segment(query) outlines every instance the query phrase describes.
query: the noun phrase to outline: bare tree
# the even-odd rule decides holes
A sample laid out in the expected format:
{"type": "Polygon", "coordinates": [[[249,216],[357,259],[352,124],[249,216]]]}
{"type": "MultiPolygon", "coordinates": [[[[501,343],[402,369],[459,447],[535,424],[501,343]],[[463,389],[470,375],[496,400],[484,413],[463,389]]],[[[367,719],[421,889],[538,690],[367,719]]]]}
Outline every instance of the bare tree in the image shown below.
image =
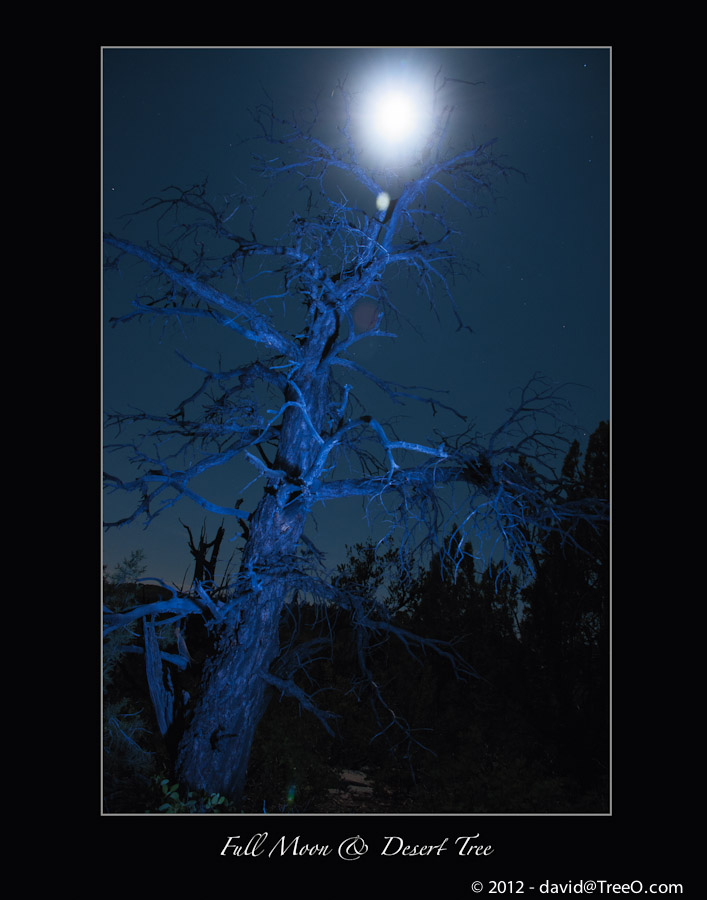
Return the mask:
{"type": "MultiPolygon", "coordinates": [[[[338,147],[318,137],[319,114],[304,122],[279,118],[268,101],[253,111],[261,137],[271,150],[255,158],[259,174],[274,185],[293,183],[300,191],[287,235],[275,242],[256,239],[256,204],[241,192],[217,204],[202,183],[185,190],[170,188],[144,205],[158,217],[158,244],[141,246],[111,234],[105,235],[109,267],[118,269],[126,256],[144,261],[150,291],[115,323],[143,317],[163,317],[168,320],[205,319],[224,328],[224,347],[235,361],[214,371],[188,360],[201,382],[168,413],[111,414],[109,424],[136,437],[123,437],[110,448],[130,451],[136,471],[133,481],[106,474],[107,489],[135,494],[134,511],[112,528],[143,518],[149,522],[184,499],[239,524],[245,541],[239,569],[217,600],[198,579],[189,595],[105,617],[107,632],[139,617],[149,623],[152,667],[161,662],[154,639],[160,623],[198,614],[213,635],[213,652],[204,664],[199,697],[194,698],[179,745],[177,772],[190,787],[240,797],[254,733],[273,690],[294,697],[330,730],[332,717],[296,678],[320,647],[280,647],[278,623],[293,594],[348,608],[359,634],[386,634],[445,653],[461,674],[475,673],[434,637],[410,635],[394,624],[375,597],[357,595],[351,584],[336,585],[304,527],[316,504],[357,496],[384,512],[380,540],[395,538],[403,565],[428,547],[453,569],[462,558],[467,537],[492,536],[508,565],[532,566],[532,540],[553,531],[572,542],[575,524],[603,517],[603,505],[569,500],[554,469],[563,440],[566,404],[556,386],[534,376],[500,426],[490,434],[476,434],[460,412],[462,432],[400,437],[393,423],[363,405],[361,384],[372,383],[396,403],[426,403],[435,411],[451,412],[436,395],[385,381],[359,364],[351,351],[359,342],[391,337],[397,313],[388,287],[391,275],[407,270],[432,302],[448,301],[460,328],[465,327],[454,300],[453,279],[462,264],[451,208],[478,217],[493,198],[497,182],[512,172],[486,142],[456,150],[449,145],[450,108],[436,109],[433,128],[414,168],[402,178],[363,167],[352,134],[352,97],[339,85],[343,105],[338,147]],[[233,496],[214,502],[195,489],[192,481],[207,471],[246,460],[263,491],[250,512],[233,496]],[[357,313],[364,303],[369,314],[365,323],[357,313]]],[[[384,715],[393,714],[376,688],[375,697],[384,715]]],[[[359,654],[364,675],[366,639],[361,639],[359,654]]],[[[169,706],[160,678],[161,706],[169,706]]]]}
{"type": "Polygon", "coordinates": [[[217,529],[216,537],[211,541],[206,540],[206,524],[202,525],[198,546],[194,541],[193,535],[188,525],[181,523],[188,533],[190,553],[194,559],[194,575],[192,580],[216,588],[215,575],[221,543],[225,534],[223,523],[217,529]],[[207,558],[207,551],[211,549],[211,555],[207,558]]]}

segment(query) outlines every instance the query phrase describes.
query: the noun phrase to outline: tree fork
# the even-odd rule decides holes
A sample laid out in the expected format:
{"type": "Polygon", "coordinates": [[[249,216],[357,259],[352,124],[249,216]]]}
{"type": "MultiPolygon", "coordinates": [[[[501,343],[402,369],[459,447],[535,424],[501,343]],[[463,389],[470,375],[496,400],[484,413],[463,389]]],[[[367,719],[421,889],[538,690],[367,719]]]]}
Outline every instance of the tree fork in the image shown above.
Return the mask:
{"type": "Polygon", "coordinates": [[[281,614],[288,595],[287,577],[281,574],[283,562],[294,556],[301,537],[306,517],[299,501],[282,510],[274,494],[266,494],[253,517],[241,567],[241,574],[246,580],[241,593],[230,600],[230,609],[219,629],[213,653],[204,665],[201,690],[193,714],[178,748],[177,769],[180,779],[191,788],[221,793],[237,804],[241,799],[254,733],[268,704],[270,687],[264,677],[280,653],[279,630],[281,614]]]}

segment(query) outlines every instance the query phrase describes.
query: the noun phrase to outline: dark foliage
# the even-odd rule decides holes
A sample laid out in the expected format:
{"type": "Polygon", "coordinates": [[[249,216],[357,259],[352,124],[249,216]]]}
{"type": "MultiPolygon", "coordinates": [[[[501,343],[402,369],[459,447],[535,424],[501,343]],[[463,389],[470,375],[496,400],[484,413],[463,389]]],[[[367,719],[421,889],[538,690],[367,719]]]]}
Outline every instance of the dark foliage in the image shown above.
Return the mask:
{"type": "MultiPolygon", "coordinates": [[[[526,588],[510,577],[499,583],[497,566],[476,571],[470,545],[455,580],[441,574],[439,558],[415,580],[398,578],[394,552],[379,557],[371,544],[353,548],[348,564],[339,567],[339,579],[356,583],[365,595],[382,597],[394,623],[406,631],[437,636],[473,665],[477,677],[461,678],[438,652],[425,653],[383,635],[367,651],[367,678],[362,678],[358,658],[357,630],[352,613],[334,607],[328,611],[307,602],[291,603],[282,614],[280,644],[309,657],[306,686],[335,716],[332,736],[291,697],[275,693],[256,733],[241,809],[250,812],[605,812],[609,802],[608,532],[605,528],[586,533],[583,551],[550,539],[537,551],[538,577],[526,588]],[[369,786],[351,794],[342,789],[341,774],[363,772],[369,786]]],[[[603,422],[591,437],[582,464],[578,445],[572,447],[563,466],[568,488],[578,498],[608,485],[608,425],[603,422]]],[[[147,702],[144,683],[126,668],[123,687],[136,706],[147,702]]],[[[134,802],[145,801],[145,777],[133,772],[134,802]]],[[[197,663],[192,671],[178,674],[181,688],[195,685],[197,663]]],[[[165,773],[171,769],[165,746],[155,751],[165,773]]],[[[194,643],[194,655],[203,659],[209,647],[194,643]]]]}
{"type": "MultiPolygon", "coordinates": [[[[373,681],[383,689],[389,716],[382,715],[365,686],[353,690],[356,671],[351,622],[336,622],[332,659],[320,664],[313,677],[339,690],[327,703],[341,715],[341,731],[334,741],[298,715],[296,704],[273,704],[257,736],[248,792],[256,807],[262,795],[273,809],[283,807],[286,784],[297,783],[299,811],[336,810],[332,796],[341,770],[365,770],[375,785],[374,795],[361,810],[411,812],[606,812],[609,804],[608,528],[587,532],[584,551],[550,540],[540,552],[538,577],[524,589],[513,578],[498,582],[495,567],[475,572],[471,546],[455,581],[440,576],[438,559],[414,583],[384,582],[387,600],[400,626],[448,640],[460,655],[471,661],[480,678],[458,679],[446,660],[432,652],[414,660],[399,641],[385,640],[373,651],[370,665],[373,681]],[[408,723],[408,729],[388,727],[395,717],[408,723]]],[[[578,445],[569,452],[564,470],[575,496],[596,496],[597,489],[609,486],[608,425],[602,422],[590,440],[581,468],[578,445]]],[[[371,590],[382,587],[381,571],[385,566],[369,545],[357,547],[344,571],[371,590]]],[[[321,634],[329,631],[310,606],[298,612],[308,619],[307,630],[321,634]]]]}

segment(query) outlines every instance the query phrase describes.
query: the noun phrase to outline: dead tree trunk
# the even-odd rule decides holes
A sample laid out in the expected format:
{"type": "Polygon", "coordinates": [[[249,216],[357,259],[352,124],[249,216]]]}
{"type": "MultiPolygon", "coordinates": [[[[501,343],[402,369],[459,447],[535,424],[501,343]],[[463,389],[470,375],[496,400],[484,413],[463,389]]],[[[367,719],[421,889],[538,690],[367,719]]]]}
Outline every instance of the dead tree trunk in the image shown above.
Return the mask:
{"type": "Polygon", "coordinates": [[[181,523],[188,533],[190,552],[194,560],[194,575],[193,580],[200,583],[207,582],[214,582],[216,569],[221,543],[225,534],[225,529],[222,522],[217,531],[216,536],[210,543],[206,539],[205,523],[202,527],[198,545],[195,544],[191,530],[187,525],[181,523]],[[213,550],[210,557],[207,561],[207,553],[209,549],[213,550]]]}
{"type": "MultiPolygon", "coordinates": [[[[255,730],[267,706],[272,678],[270,668],[280,653],[279,634],[280,617],[290,589],[290,574],[308,512],[304,497],[284,502],[274,489],[267,492],[250,521],[249,534],[238,579],[239,595],[229,601],[229,610],[216,635],[213,652],[204,665],[200,695],[195,704],[193,716],[179,745],[177,765],[180,780],[193,788],[222,793],[236,803],[241,798],[255,730]]],[[[276,462],[281,471],[298,471],[312,453],[310,442],[301,439],[304,426],[301,415],[293,409],[283,425],[284,444],[276,462]]]]}
{"type": "Polygon", "coordinates": [[[193,788],[222,793],[236,802],[241,798],[254,734],[267,705],[266,691],[269,687],[262,676],[279,653],[278,628],[282,602],[276,590],[272,587],[247,603],[247,608],[239,611],[237,621],[224,624],[214,652],[205,664],[202,679],[202,691],[195,708],[193,718],[180,743],[177,764],[180,780],[193,788]]]}

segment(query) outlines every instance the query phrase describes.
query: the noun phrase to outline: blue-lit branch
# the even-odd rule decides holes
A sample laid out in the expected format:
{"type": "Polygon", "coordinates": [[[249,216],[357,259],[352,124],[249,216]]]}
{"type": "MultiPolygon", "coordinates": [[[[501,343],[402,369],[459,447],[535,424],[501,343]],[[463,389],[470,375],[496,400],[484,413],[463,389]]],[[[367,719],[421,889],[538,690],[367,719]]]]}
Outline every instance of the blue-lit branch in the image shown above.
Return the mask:
{"type": "Polygon", "coordinates": [[[140,579],[140,581],[156,581],[172,595],[167,599],[149,602],[121,612],[114,612],[109,609],[104,609],[103,624],[103,633],[104,637],[114,631],[128,626],[136,620],[149,616],[169,616],[169,618],[160,620],[160,625],[168,624],[194,614],[200,615],[211,625],[220,622],[223,617],[223,608],[209,596],[203,584],[195,583],[193,593],[189,596],[179,595],[177,591],[158,579],[140,579]]]}
{"type": "MultiPolygon", "coordinates": [[[[178,263],[150,250],[108,234],[103,237],[106,244],[142,260],[156,273],[166,276],[174,286],[182,288],[189,294],[208,304],[208,314],[221,324],[236,331],[249,340],[287,354],[297,355],[297,348],[290,339],[275,328],[267,318],[250,305],[219,291],[190,272],[187,267],[180,267],[178,263]],[[238,320],[246,320],[248,327],[240,325],[238,320]]],[[[172,311],[161,307],[136,304],[140,313],[172,315],[172,311]]],[[[180,314],[206,315],[205,311],[179,309],[180,314]]],[[[246,257],[255,251],[247,243],[242,252],[246,257]]]]}
{"type": "Polygon", "coordinates": [[[340,717],[336,714],[322,710],[315,704],[313,697],[305,691],[291,679],[283,679],[266,670],[261,670],[260,675],[263,680],[282,694],[295,698],[302,707],[315,715],[320,721],[329,735],[334,736],[334,733],[328,721],[340,717]]]}

